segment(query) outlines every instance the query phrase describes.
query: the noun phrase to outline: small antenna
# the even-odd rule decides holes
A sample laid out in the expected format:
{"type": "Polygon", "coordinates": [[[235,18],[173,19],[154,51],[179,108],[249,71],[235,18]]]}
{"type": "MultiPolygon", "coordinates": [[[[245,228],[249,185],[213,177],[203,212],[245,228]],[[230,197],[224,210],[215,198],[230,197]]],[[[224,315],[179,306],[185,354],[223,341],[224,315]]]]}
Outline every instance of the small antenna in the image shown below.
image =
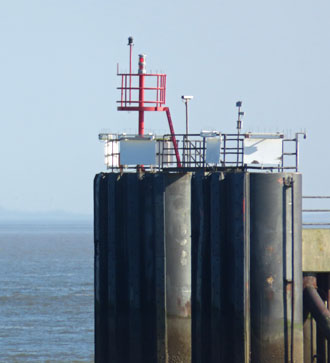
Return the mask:
{"type": "Polygon", "coordinates": [[[238,107],[238,112],[237,127],[238,133],[239,135],[242,128],[242,119],[240,119],[244,116],[244,112],[241,111],[242,101],[237,101],[236,103],[236,107],[238,107]]]}
{"type": "Polygon", "coordinates": [[[128,44],[127,44],[130,48],[129,65],[129,73],[130,75],[129,80],[130,84],[129,97],[129,104],[131,104],[131,97],[132,79],[132,48],[134,45],[133,41],[133,37],[131,36],[129,36],[128,39],[128,44]]]}

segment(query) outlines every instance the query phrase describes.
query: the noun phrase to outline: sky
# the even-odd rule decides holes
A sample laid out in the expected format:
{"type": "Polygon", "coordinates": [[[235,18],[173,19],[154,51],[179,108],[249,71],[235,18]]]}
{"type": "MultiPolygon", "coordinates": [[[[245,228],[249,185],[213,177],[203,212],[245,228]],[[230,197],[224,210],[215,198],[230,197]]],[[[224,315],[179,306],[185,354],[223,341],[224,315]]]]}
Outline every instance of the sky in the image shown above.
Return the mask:
{"type": "MultiPolygon", "coordinates": [[[[235,132],[237,111],[234,103],[241,99],[243,103],[245,131],[273,132],[282,131],[292,135],[297,131],[307,130],[307,139],[301,142],[300,170],[303,174],[303,194],[308,195],[330,195],[328,157],[330,126],[328,107],[330,92],[330,2],[326,0],[279,0],[275,1],[253,0],[156,1],[62,0],[2,0],[0,4],[0,148],[1,172],[0,209],[36,213],[60,211],[89,215],[93,214],[93,179],[95,174],[106,170],[103,161],[103,146],[98,140],[98,133],[104,130],[116,132],[137,130],[137,114],[116,111],[116,102],[119,98],[119,78],[115,75],[118,61],[121,71],[128,71],[128,36],[134,36],[133,70],[137,68],[138,54],[147,53],[147,71],[161,71],[167,73],[167,104],[170,108],[176,132],[183,132],[185,127],[185,109],[180,96],[186,93],[195,97],[189,104],[191,132],[198,132],[203,129],[217,129],[224,132],[235,132]]],[[[147,114],[145,124],[146,129],[167,132],[166,116],[147,114]]]]}

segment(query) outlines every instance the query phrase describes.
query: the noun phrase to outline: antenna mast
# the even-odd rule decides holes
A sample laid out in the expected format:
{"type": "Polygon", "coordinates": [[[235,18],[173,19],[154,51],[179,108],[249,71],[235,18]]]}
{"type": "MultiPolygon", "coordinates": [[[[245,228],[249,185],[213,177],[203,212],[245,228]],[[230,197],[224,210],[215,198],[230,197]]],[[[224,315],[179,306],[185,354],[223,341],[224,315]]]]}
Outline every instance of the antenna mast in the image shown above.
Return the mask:
{"type": "Polygon", "coordinates": [[[166,98],[166,74],[152,74],[146,72],[146,54],[139,54],[138,73],[136,74],[132,74],[132,58],[133,38],[131,35],[128,39],[129,53],[129,73],[121,73],[117,72],[117,74],[121,79],[121,87],[117,87],[121,92],[121,100],[116,102],[119,104],[117,111],[137,111],[139,115],[138,122],[138,135],[143,138],[144,132],[144,113],[147,111],[165,112],[167,117],[172,141],[178,167],[182,166],[177,142],[169,108],[165,106],[166,98]],[[146,87],[145,82],[146,77],[151,81],[155,81],[155,86],[151,87],[150,86],[146,87]],[[138,85],[134,86],[134,77],[138,79],[138,85]],[[138,90],[138,99],[133,96],[138,90]],[[149,99],[151,93],[153,93],[154,97],[149,99]],[[148,98],[145,98],[147,93],[148,98]]]}

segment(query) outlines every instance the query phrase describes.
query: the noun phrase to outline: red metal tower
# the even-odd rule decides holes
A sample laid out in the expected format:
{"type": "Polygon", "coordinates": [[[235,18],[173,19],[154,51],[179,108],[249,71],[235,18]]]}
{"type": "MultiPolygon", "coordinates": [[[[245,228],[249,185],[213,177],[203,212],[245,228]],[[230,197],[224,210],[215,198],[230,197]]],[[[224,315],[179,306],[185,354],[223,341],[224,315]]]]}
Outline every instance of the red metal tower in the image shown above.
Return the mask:
{"type": "Polygon", "coordinates": [[[146,55],[142,54],[139,55],[138,72],[137,74],[132,73],[132,57],[133,37],[128,37],[128,44],[130,48],[130,54],[129,59],[130,69],[129,73],[121,73],[117,72],[117,75],[121,77],[121,86],[117,88],[121,91],[121,100],[116,102],[119,103],[118,111],[138,111],[139,115],[138,128],[139,135],[144,135],[144,113],[147,111],[162,112],[166,112],[172,141],[176,156],[177,166],[181,168],[181,162],[176,139],[172,120],[169,108],[165,106],[166,96],[166,74],[148,74],[146,71],[146,55]],[[150,86],[146,86],[146,82],[152,85],[150,86]]]}

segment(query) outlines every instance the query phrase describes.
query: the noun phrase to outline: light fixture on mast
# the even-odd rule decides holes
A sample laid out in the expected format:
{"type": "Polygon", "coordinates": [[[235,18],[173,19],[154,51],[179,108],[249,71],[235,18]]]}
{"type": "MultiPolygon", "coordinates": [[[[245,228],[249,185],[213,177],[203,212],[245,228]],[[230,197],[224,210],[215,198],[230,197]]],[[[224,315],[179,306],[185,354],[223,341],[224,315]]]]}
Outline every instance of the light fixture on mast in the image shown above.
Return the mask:
{"type": "Polygon", "coordinates": [[[128,37],[128,45],[130,48],[130,69],[129,73],[119,73],[118,69],[117,74],[121,79],[121,86],[116,88],[119,89],[121,95],[120,100],[117,101],[118,104],[117,111],[134,111],[138,112],[138,136],[143,139],[144,135],[144,118],[145,112],[165,112],[166,114],[170,130],[171,137],[178,167],[182,167],[178,145],[175,134],[172,120],[169,108],[165,105],[166,97],[166,74],[152,74],[147,72],[146,67],[146,54],[139,54],[138,73],[132,73],[132,66],[131,68],[132,57],[133,37],[128,37]],[[147,77],[150,83],[154,83],[152,87],[144,85],[147,77]],[[138,97],[135,96],[137,92],[138,97]]]}
{"type": "Polygon", "coordinates": [[[188,109],[188,102],[193,99],[193,96],[183,95],[181,97],[184,102],[185,102],[186,114],[186,136],[188,136],[189,132],[189,126],[188,109]]]}

